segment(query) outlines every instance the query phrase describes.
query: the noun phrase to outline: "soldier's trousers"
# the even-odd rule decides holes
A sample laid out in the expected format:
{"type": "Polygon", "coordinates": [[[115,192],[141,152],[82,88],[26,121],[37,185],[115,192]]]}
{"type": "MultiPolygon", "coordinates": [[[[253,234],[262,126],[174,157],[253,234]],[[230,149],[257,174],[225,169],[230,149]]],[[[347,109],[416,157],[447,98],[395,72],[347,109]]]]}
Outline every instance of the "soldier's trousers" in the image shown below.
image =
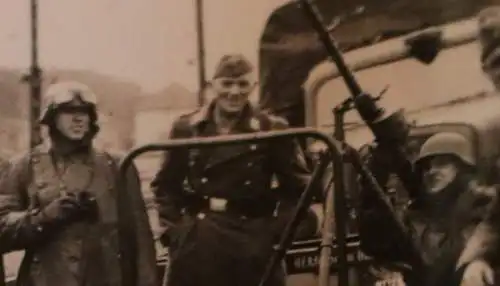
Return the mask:
{"type": "MultiPolygon", "coordinates": [[[[221,286],[257,286],[262,276],[274,243],[280,230],[273,217],[253,218],[230,217],[223,214],[207,213],[209,214],[200,214],[195,218],[186,218],[171,232],[171,243],[169,251],[171,256],[170,269],[168,276],[168,286],[204,286],[208,285],[221,286]]],[[[279,269],[272,277],[269,285],[284,286],[286,281],[283,269],[279,269]]]]}

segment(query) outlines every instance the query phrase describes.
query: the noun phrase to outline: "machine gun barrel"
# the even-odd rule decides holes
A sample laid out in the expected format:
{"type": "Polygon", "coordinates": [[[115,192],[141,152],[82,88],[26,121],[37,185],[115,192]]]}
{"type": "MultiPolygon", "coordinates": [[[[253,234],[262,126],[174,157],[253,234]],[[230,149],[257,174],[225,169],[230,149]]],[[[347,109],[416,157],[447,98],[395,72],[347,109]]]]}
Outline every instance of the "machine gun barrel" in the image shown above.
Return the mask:
{"type": "Polygon", "coordinates": [[[350,70],[345,61],[343,56],[337,46],[335,39],[331,36],[330,32],[326,29],[320,13],[317,8],[312,2],[312,0],[301,0],[299,1],[306,15],[310,20],[313,28],[317,33],[319,38],[322,42],[329,55],[333,60],[336,64],[339,72],[342,76],[349,90],[353,97],[355,97],[363,93],[362,89],[354,75],[350,70]]]}
{"type": "Polygon", "coordinates": [[[408,128],[409,126],[400,112],[387,115],[383,108],[377,106],[376,99],[364,91],[359,84],[354,75],[347,65],[342,54],[338,48],[335,40],[325,27],[321,14],[311,0],[299,0],[306,15],[310,20],[313,27],[316,31],[326,50],[336,65],[338,70],[341,75],[351,94],[351,101],[363,120],[371,130],[378,143],[380,143],[393,151],[392,161],[394,170],[397,172],[405,188],[412,199],[418,198],[421,189],[420,184],[414,173],[410,162],[404,153],[403,147],[408,134],[408,128]]]}
{"type": "MultiPolygon", "coordinates": [[[[397,174],[408,193],[411,199],[417,199],[421,190],[420,183],[413,169],[411,162],[407,157],[404,151],[404,147],[409,133],[408,125],[401,112],[387,115],[385,111],[376,104],[377,99],[364,92],[352,72],[347,65],[331,33],[327,30],[321,15],[312,0],[299,0],[304,12],[309,19],[329,55],[336,65],[338,70],[351,94],[350,102],[370,129],[380,147],[391,151],[390,166],[397,174]]],[[[423,260],[420,253],[407,232],[401,220],[396,214],[376,178],[372,176],[360,160],[357,152],[350,152],[352,156],[348,156],[357,171],[369,185],[368,192],[375,192],[374,196],[382,203],[383,211],[389,213],[396,231],[401,234],[404,245],[408,245],[411,255],[410,262],[415,269],[422,268],[423,260]]],[[[347,269],[339,268],[338,285],[348,285],[347,269]]],[[[320,273],[320,285],[327,285],[329,276],[325,273],[320,273]]],[[[342,176],[342,170],[334,170],[334,177],[342,176]]],[[[346,224],[339,224],[336,228],[340,228],[346,224]]],[[[332,222],[325,221],[325,225],[332,222]]],[[[336,165],[342,167],[340,163],[336,165]]],[[[338,184],[342,188],[346,188],[338,184]]]]}

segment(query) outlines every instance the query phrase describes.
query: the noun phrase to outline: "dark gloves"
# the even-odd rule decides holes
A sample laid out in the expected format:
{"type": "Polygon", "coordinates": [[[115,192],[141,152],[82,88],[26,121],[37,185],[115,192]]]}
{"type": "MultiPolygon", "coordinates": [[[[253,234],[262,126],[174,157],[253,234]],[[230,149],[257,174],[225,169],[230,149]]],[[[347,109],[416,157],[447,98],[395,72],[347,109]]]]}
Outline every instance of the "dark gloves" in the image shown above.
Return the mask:
{"type": "Polygon", "coordinates": [[[159,239],[161,243],[164,247],[169,247],[172,241],[171,236],[172,229],[171,228],[167,228],[161,235],[159,238],[159,239]]]}
{"type": "Polygon", "coordinates": [[[98,220],[99,213],[98,212],[98,207],[96,199],[93,195],[87,192],[81,192],[78,197],[81,213],[83,216],[83,218],[90,222],[94,222],[98,220]]]}
{"type": "Polygon", "coordinates": [[[97,218],[97,206],[95,198],[87,192],[82,192],[77,195],[65,195],[55,200],[46,206],[35,216],[35,220],[42,225],[65,225],[73,222],[86,220],[89,221],[95,221],[97,218]]]}

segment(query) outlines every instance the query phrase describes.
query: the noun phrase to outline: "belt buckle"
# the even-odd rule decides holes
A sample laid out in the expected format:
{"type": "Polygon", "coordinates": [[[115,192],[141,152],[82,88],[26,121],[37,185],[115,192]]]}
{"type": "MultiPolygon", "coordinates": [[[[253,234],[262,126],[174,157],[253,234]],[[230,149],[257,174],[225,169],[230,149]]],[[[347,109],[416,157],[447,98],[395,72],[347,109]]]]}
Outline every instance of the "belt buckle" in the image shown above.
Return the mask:
{"type": "Polygon", "coordinates": [[[223,212],[227,210],[227,206],[228,200],[220,198],[210,198],[209,201],[209,206],[210,210],[219,212],[223,212]]]}

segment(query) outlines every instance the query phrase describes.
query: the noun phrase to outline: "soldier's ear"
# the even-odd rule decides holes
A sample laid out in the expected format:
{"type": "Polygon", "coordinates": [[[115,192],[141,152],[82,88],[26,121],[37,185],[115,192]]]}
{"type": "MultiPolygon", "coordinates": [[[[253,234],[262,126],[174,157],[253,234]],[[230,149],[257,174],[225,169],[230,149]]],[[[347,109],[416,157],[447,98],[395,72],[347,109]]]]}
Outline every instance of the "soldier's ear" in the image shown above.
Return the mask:
{"type": "Polygon", "coordinates": [[[249,90],[248,94],[250,94],[255,91],[256,87],[258,86],[258,82],[253,82],[249,88],[249,90]]]}

